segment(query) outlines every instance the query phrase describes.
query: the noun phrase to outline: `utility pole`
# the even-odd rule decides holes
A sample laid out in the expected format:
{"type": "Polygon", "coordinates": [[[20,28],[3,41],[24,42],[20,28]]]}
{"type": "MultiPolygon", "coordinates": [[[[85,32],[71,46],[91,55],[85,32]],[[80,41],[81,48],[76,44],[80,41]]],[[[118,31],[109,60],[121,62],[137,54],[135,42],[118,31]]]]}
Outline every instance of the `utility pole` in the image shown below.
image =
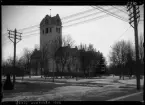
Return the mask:
{"type": "Polygon", "coordinates": [[[14,43],[14,56],[13,60],[14,58],[13,65],[13,87],[15,84],[15,68],[16,64],[15,66],[16,58],[16,45],[21,39],[21,35],[22,33],[17,32],[16,28],[14,31],[8,30],[8,34],[9,34],[8,38],[14,43]],[[19,41],[17,43],[17,38],[19,41]],[[18,34],[19,34],[19,35],[18,36],[18,34]],[[11,37],[11,35],[12,35],[12,36],[11,37]]]}
{"type": "MultiPolygon", "coordinates": [[[[139,12],[140,14],[139,7],[136,2],[129,2],[127,5],[128,10],[126,11],[129,11],[129,15],[130,19],[129,17],[130,22],[128,23],[134,28],[135,38],[135,43],[136,57],[136,66],[138,69],[139,63],[139,56],[138,41],[138,24],[140,16],[139,12]],[[132,24],[133,23],[135,24],[132,24]]],[[[136,70],[136,76],[137,82],[136,80],[137,84],[137,90],[140,90],[140,70],[136,70]]]]}

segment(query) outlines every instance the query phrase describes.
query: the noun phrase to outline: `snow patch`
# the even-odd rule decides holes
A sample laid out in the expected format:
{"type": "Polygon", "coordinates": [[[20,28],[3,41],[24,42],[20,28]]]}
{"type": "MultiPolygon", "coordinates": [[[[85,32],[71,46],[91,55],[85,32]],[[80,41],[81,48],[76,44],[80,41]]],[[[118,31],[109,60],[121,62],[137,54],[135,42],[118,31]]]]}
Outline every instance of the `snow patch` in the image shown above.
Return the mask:
{"type": "MultiPolygon", "coordinates": [[[[136,85],[136,79],[131,79],[127,80],[117,80],[120,82],[125,84],[136,85]]],[[[141,86],[143,86],[144,80],[142,78],[140,81],[141,86]]]]}

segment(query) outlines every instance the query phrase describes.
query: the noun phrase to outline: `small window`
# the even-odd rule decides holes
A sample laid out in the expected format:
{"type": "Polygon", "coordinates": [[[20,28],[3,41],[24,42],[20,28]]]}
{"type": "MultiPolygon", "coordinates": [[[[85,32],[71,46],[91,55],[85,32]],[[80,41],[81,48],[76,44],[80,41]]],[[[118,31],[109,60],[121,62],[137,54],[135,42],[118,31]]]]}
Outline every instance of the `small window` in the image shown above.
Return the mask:
{"type": "Polygon", "coordinates": [[[59,32],[60,34],[60,28],[58,28],[59,32]]]}
{"type": "Polygon", "coordinates": [[[46,33],[48,33],[48,28],[46,28],[46,33]]]}
{"type": "Polygon", "coordinates": [[[43,29],[43,33],[44,35],[44,31],[43,29]]]}
{"type": "Polygon", "coordinates": [[[52,32],[52,28],[50,28],[50,32],[52,32]]]}

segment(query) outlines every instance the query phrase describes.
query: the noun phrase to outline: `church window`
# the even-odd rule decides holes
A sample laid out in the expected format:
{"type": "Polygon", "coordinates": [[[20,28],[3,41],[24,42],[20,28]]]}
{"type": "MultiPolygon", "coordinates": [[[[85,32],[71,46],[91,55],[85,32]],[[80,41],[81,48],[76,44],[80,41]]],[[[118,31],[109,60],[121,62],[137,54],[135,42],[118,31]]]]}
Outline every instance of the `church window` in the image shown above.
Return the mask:
{"type": "Polygon", "coordinates": [[[52,32],[52,28],[50,28],[50,32],[52,32]]]}
{"type": "Polygon", "coordinates": [[[43,29],[43,33],[44,35],[44,31],[43,29]]]}
{"type": "Polygon", "coordinates": [[[46,33],[48,33],[48,28],[46,28],[46,33]]]}
{"type": "Polygon", "coordinates": [[[56,32],[60,33],[60,28],[56,29],[59,31],[56,32]]]}

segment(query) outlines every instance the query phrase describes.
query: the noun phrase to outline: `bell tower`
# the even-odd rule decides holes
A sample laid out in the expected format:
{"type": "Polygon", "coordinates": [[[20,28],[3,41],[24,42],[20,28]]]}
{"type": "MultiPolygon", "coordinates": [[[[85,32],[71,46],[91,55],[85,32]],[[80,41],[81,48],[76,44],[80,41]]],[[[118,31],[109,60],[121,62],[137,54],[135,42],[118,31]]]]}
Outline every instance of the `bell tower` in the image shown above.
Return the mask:
{"type": "MultiPolygon", "coordinates": [[[[40,50],[47,48],[48,51],[52,53],[56,53],[54,52],[53,51],[54,47],[59,47],[57,48],[61,47],[62,35],[62,23],[60,18],[58,14],[56,16],[52,17],[48,15],[45,16],[40,23],[40,50]]],[[[52,66],[53,59],[49,60],[51,59],[48,59],[48,67],[49,65],[48,69],[50,69],[50,71],[54,68],[50,67],[52,66]]]]}

